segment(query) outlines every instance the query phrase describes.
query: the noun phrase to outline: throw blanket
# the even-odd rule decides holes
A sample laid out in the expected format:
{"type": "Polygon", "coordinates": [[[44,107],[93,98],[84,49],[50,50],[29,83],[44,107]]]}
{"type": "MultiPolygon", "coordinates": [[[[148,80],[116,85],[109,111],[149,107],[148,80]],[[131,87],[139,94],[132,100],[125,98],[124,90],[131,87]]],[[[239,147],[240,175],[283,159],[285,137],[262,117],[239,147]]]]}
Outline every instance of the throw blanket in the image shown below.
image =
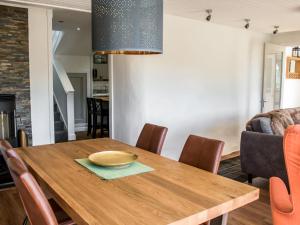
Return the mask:
{"type": "Polygon", "coordinates": [[[294,125],[295,123],[293,119],[299,118],[299,115],[300,108],[298,108],[296,109],[276,110],[266,113],[257,114],[257,115],[250,120],[246,125],[251,127],[251,121],[254,119],[261,117],[266,117],[271,119],[271,127],[275,135],[279,135],[283,136],[286,128],[291,125],[294,125]],[[293,116],[295,118],[292,118],[292,114],[293,116]],[[298,109],[299,109],[299,111],[297,110],[298,109]]]}

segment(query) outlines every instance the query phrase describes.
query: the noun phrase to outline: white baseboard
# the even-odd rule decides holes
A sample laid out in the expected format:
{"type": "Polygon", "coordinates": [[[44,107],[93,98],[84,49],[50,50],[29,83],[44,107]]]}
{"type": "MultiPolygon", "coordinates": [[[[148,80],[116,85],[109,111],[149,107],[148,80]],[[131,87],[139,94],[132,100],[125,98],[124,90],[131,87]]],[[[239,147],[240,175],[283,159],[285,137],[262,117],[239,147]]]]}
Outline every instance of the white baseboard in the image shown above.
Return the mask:
{"type": "Polygon", "coordinates": [[[71,141],[77,140],[76,139],[76,134],[74,133],[72,134],[68,134],[68,140],[71,141]]]}
{"type": "Polygon", "coordinates": [[[87,123],[78,123],[80,124],[75,124],[75,132],[82,132],[87,131],[87,123]]]}

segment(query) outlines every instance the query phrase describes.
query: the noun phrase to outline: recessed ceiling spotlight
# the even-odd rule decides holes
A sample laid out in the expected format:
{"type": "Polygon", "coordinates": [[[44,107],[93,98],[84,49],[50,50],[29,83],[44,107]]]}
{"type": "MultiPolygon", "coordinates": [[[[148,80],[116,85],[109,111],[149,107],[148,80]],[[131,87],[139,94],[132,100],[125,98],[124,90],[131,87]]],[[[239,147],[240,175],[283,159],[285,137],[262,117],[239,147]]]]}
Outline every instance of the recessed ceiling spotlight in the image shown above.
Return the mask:
{"type": "Polygon", "coordinates": [[[245,27],[244,25],[245,29],[249,29],[250,27],[250,21],[252,20],[248,19],[245,19],[246,24],[245,27]]]}
{"type": "Polygon", "coordinates": [[[208,15],[206,18],[206,19],[208,22],[211,21],[212,17],[212,9],[207,9],[206,12],[208,15]]]}
{"type": "Polygon", "coordinates": [[[79,27],[77,27],[76,30],[79,31],[82,29],[79,27]]]}
{"type": "Polygon", "coordinates": [[[277,25],[273,27],[275,28],[274,29],[273,34],[276,35],[279,31],[279,26],[277,25]]]}

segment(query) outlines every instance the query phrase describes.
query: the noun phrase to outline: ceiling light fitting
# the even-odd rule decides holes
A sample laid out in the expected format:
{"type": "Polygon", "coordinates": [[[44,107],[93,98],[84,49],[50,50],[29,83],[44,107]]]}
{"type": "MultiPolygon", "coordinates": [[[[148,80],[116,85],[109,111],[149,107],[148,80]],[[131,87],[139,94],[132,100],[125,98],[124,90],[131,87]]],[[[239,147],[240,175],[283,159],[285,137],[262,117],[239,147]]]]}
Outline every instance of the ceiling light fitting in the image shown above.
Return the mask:
{"type": "Polygon", "coordinates": [[[208,14],[206,18],[206,19],[208,22],[211,21],[212,17],[212,9],[207,9],[206,12],[208,14]]]}
{"type": "Polygon", "coordinates": [[[250,21],[252,20],[248,19],[245,19],[246,25],[245,23],[245,27],[244,25],[245,29],[249,29],[250,27],[250,21]]]}
{"type": "Polygon", "coordinates": [[[276,35],[279,31],[279,26],[277,25],[273,27],[275,28],[274,29],[273,34],[276,35]]]}

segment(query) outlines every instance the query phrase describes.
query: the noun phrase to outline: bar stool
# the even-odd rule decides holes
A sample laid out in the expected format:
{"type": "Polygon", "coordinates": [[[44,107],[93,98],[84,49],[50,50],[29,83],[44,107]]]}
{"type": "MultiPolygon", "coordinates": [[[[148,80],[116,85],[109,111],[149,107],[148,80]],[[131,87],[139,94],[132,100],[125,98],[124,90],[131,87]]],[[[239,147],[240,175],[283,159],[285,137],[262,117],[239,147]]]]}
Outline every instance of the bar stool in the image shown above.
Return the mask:
{"type": "Polygon", "coordinates": [[[101,99],[100,99],[99,103],[100,103],[100,135],[101,138],[104,137],[104,132],[107,132],[107,136],[109,137],[109,101],[105,101],[101,99]]]}
{"type": "Polygon", "coordinates": [[[88,137],[91,133],[92,129],[92,123],[93,109],[93,105],[92,100],[93,102],[92,98],[88,98],[90,97],[86,98],[87,100],[87,116],[88,124],[87,135],[88,137]]]}
{"type": "Polygon", "coordinates": [[[92,137],[95,138],[96,138],[96,134],[97,128],[101,128],[101,123],[100,123],[101,121],[100,120],[98,124],[98,117],[102,118],[101,117],[101,110],[99,102],[99,100],[95,98],[92,98],[92,119],[93,117],[92,127],[93,131],[92,132],[92,137]]]}

